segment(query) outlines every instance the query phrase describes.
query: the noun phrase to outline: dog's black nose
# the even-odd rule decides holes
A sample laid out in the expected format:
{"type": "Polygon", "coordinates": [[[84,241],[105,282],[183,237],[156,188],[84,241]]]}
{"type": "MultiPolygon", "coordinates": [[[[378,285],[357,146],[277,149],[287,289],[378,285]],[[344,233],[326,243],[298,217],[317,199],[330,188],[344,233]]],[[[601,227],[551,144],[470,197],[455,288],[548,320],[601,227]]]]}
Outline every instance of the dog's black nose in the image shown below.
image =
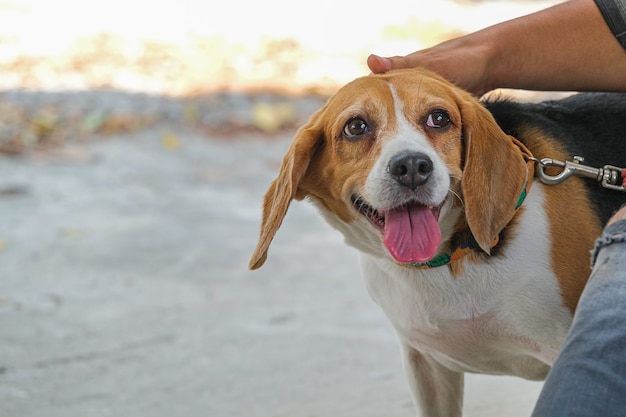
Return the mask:
{"type": "Polygon", "coordinates": [[[400,184],[414,190],[419,186],[424,184],[428,179],[433,170],[433,164],[431,159],[423,153],[405,152],[397,155],[391,159],[388,165],[388,171],[400,184]]]}

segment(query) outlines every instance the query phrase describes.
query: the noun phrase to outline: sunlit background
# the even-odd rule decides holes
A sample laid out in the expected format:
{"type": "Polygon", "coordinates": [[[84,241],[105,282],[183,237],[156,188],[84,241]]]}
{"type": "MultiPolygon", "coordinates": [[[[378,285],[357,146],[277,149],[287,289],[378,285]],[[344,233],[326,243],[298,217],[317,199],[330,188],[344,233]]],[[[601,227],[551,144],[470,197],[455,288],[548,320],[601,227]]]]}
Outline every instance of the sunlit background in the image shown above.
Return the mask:
{"type": "Polygon", "coordinates": [[[130,0],[93,1],[69,0],[9,0],[0,2],[0,88],[63,89],[110,88],[173,95],[180,95],[221,90],[263,89],[284,89],[290,91],[328,91],[353,78],[367,73],[365,58],[372,52],[384,55],[405,54],[455,36],[546,7],[557,1],[498,1],[442,0],[425,2],[416,0],[354,1],[321,0],[314,2],[227,0],[134,1],[130,0]]]}
{"type": "Polygon", "coordinates": [[[86,136],[132,132],[165,120],[194,127],[205,132],[234,135],[252,131],[270,133],[296,128],[341,85],[369,72],[365,62],[369,54],[402,55],[481,28],[544,8],[559,1],[418,0],[389,0],[376,2],[324,0],[308,3],[273,0],[254,2],[247,0],[213,1],[199,0],[136,1],[130,0],[93,1],[70,0],[0,0],[0,153],[15,153],[86,136]]]}

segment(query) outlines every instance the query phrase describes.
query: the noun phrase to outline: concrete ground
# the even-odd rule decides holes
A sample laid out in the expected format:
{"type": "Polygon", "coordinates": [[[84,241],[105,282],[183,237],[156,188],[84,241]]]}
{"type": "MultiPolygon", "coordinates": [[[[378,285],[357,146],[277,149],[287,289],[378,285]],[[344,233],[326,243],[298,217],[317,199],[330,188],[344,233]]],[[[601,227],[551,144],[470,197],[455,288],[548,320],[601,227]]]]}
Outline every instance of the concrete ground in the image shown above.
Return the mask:
{"type": "MultiPolygon", "coordinates": [[[[414,411],[401,367],[399,349],[389,324],[367,294],[358,271],[355,251],[344,246],[338,233],[327,227],[307,203],[294,203],[271,249],[268,263],[260,271],[248,272],[246,263],[256,243],[262,194],[274,176],[290,135],[270,139],[252,136],[208,139],[192,132],[168,130],[164,127],[106,139],[75,144],[49,152],[21,157],[0,156],[0,417],[164,416],[205,417],[413,416],[414,411]]],[[[528,416],[542,384],[512,378],[469,375],[466,379],[466,416],[528,416]]]]}

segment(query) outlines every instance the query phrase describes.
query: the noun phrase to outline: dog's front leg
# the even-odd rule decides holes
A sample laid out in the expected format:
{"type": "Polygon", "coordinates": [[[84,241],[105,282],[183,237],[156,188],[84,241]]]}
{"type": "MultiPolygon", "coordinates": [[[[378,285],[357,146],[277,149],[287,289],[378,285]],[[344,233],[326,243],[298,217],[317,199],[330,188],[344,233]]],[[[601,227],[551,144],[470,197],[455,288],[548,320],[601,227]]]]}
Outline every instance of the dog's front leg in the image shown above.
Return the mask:
{"type": "Polygon", "coordinates": [[[453,372],[427,355],[423,354],[408,346],[403,346],[405,357],[404,363],[409,383],[414,399],[422,417],[458,417],[462,415],[464,374],[460,372],[453,372]]]}

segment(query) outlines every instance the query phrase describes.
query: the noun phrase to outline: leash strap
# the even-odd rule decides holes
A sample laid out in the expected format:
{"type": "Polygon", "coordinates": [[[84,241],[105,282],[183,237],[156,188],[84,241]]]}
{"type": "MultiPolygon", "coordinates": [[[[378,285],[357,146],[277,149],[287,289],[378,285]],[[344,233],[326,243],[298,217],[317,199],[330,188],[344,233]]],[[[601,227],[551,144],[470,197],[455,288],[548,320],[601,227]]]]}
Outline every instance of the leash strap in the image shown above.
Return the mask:
{"type": "Polygon", "coordinates": [[[605,188],[623,192],[626,192],[626,168],[621,168],[610,165],[606,165],[601,168],[596,168],[589,166],[583,164],[584,158],[575,155],[572,161],[561,161],[548,158],[544,158],[540,160],[533,158],[537,165],[537,175],[541,182],[550,185],[555,185],[564,181],[573,175],[581,176],[594,179],[599,182],[605,188]],[[555,175],[549,175],[545,173],[546,167],[554,166],[562,168],[561,172],[555,175]]]}

